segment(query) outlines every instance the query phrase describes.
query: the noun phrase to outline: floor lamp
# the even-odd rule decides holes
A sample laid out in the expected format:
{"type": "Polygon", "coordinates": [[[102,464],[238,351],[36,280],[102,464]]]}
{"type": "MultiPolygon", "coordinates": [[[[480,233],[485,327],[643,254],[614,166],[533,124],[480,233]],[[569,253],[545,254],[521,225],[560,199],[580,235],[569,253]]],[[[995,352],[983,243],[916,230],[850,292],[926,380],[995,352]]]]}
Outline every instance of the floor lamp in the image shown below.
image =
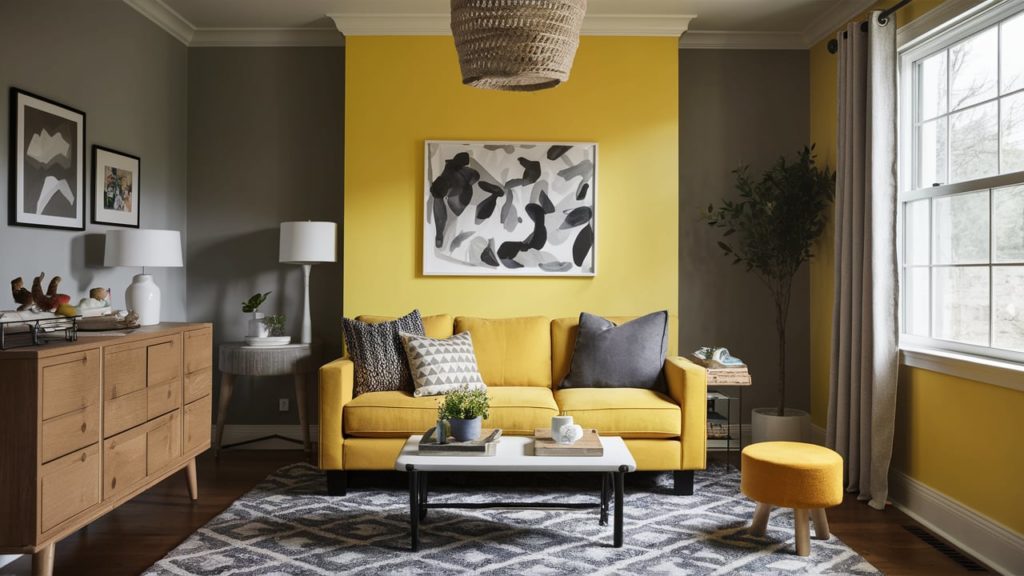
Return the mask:
{"type": "Polygon", "coordinates": [[[337,223],[331,222],[297,221],[299,222],[283,222],[280,226],[280,236],[279,259],[281,263],[299,264],[303,266],[304,284],[303,317],[301,335],[301,343],[311,343],[311,322],[309,288],[309,281],[312,264],[336,261],[336,235],[337,223]]]}

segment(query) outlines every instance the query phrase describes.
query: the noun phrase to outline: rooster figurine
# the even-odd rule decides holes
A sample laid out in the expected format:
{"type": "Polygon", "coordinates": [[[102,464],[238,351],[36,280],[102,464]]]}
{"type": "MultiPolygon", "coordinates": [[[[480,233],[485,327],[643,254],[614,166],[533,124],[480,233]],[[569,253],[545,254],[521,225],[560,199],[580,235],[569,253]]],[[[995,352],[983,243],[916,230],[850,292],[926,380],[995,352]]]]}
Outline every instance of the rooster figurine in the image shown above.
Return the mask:
{"type": "Polygon", "coordinates": [[[32,292],[25,288],[22,277],[18,277],[11,281],[12,296],[16,303],[19,304],[17,311],[22,311],[26,310],[32,306],[34,301],[32,292]]]}

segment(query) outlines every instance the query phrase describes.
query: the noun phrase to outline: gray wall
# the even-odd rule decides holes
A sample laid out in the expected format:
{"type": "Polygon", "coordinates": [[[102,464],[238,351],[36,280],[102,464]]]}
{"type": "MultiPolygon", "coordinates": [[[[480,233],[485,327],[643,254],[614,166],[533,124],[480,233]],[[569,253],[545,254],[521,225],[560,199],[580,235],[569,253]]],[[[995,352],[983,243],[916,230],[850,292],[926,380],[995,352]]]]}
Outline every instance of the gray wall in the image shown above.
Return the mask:
{"type": "MultiPolygon", "coordinates": [[[[75,302],[94,286],[112,287],[115,306],[124,308],[124,290],[139,269],[102,268],[103,233],[108,227],[90,224],[91,196],[87,209],[85,232],[33,228],[8,225],[10,86],[16,87],[83,111],[86,116],[86,194],[91,195],[91,150],[94,143],[141,157],[141,227],[181,230],[186,241],[186,90],[188,55],[186,47],[119,0],[5,0],[0,3],[0,189],[5,190],[0,205],[0,309],[13,309],[13,301],[7,288],[9,280],[21,275],[28,285],[39,272],[62,276],[61,292],[69,294],[75,302]]],[[[186,285],[184,269],[152,269],[157,283],[162,289],[162,319],[185,320],[186,285]]]]}
{"type": "MultiPolygon", "coordinates": [[[[736,195],[732,170],[747,164],[756,175],[781,155],[792,155],[809,141],[809,60],[807,51],[680,50],[680,66],[680,351],[686,354],[703,344],[724,346],[748,363],[755,384],[744,391],[744,422],[749,422],[749,408],[775,405],[778,357],[773,304],[766,287],[740,266],[733,266],[717,246],[721,231],[708,227],[700,217],[707,205],[736,195]]],[[[809,343],[809,283],[806,265],[795,280],[787,334],[787,406],[806,410],[809,405],[809,365],[805,358],[809,343]]]]}
{"type": "MultiPolygon", "coordinates": [[[[244,338],[248,319],[239,307],[254,292],[273,292],[261,311],[287,314],[287,332],[296,338],[300,335],[303,289],[301,267],[278,263],[279,222],[291,220],[330,220],[338,223],[341,242],[343,141],[344,55],[343,48],[197,48],[189,51],[188,219],[190,227],[188,289],[189,319],[215,322],[215,344],[244,338]]],[[[237,379],[228,424],[297,424],[292,383],[288,378],[262,378],[257,382],[237,379]],[[277,398],[292,398],[291,411],[284,415],[277,411],[277,398]]],[[[311,278],[313,338],[323,344],[323,358],[340,356],[341,248],[338,263],[314,265],[311,278]]]]}

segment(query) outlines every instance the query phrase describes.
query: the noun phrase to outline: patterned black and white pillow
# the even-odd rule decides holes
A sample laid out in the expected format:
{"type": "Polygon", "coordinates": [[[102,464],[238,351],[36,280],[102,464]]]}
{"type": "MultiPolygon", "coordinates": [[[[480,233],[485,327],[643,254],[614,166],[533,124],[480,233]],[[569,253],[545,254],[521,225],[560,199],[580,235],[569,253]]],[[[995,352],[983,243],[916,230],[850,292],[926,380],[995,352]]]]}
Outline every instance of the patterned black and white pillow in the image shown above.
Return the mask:
{"type": "Polygon", "coordinates": [[[414,334],[402,332],[400,336],[406,352],[415,388],[414,397],[442,395],[457,389],[467,388],[473,390],[486,388],[478,369],[471,337],[469,332],[462,332],[446,339],[436,339],[414,334]]]}
{"type": "Polygon", "coordinates": [[[343,317],[343,327],[346,349],[354,364],[354,394],[358,395],[366,392],[385,391],[412,391],[413,387],[411,375],[399,332],[423,335],[424,331],[421,315],[417,309],[398,319],[377,324],[371,324],[343,317]]]}

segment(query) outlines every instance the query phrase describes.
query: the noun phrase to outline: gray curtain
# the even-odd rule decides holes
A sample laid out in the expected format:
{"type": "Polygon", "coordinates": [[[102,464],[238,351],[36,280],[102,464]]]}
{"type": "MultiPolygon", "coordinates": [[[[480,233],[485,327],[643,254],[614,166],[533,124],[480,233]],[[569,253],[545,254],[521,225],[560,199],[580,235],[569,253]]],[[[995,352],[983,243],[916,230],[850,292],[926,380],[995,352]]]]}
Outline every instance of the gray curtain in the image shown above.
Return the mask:
{"type": "Polygon", "coordinates": [[[880,25],[877,11],[869,15],[867,33],[861,31],[859,23],[850,24],[839,37],[837,189],[835,207],[835,281],[827,445],[843,455],[847,489],[876,509],[885,508],[888,490],[888,473],[892,451],[898,371],[898,270],[896,244],[897,181],[896,176],[896,79],[895,20],[880,25]]]}

